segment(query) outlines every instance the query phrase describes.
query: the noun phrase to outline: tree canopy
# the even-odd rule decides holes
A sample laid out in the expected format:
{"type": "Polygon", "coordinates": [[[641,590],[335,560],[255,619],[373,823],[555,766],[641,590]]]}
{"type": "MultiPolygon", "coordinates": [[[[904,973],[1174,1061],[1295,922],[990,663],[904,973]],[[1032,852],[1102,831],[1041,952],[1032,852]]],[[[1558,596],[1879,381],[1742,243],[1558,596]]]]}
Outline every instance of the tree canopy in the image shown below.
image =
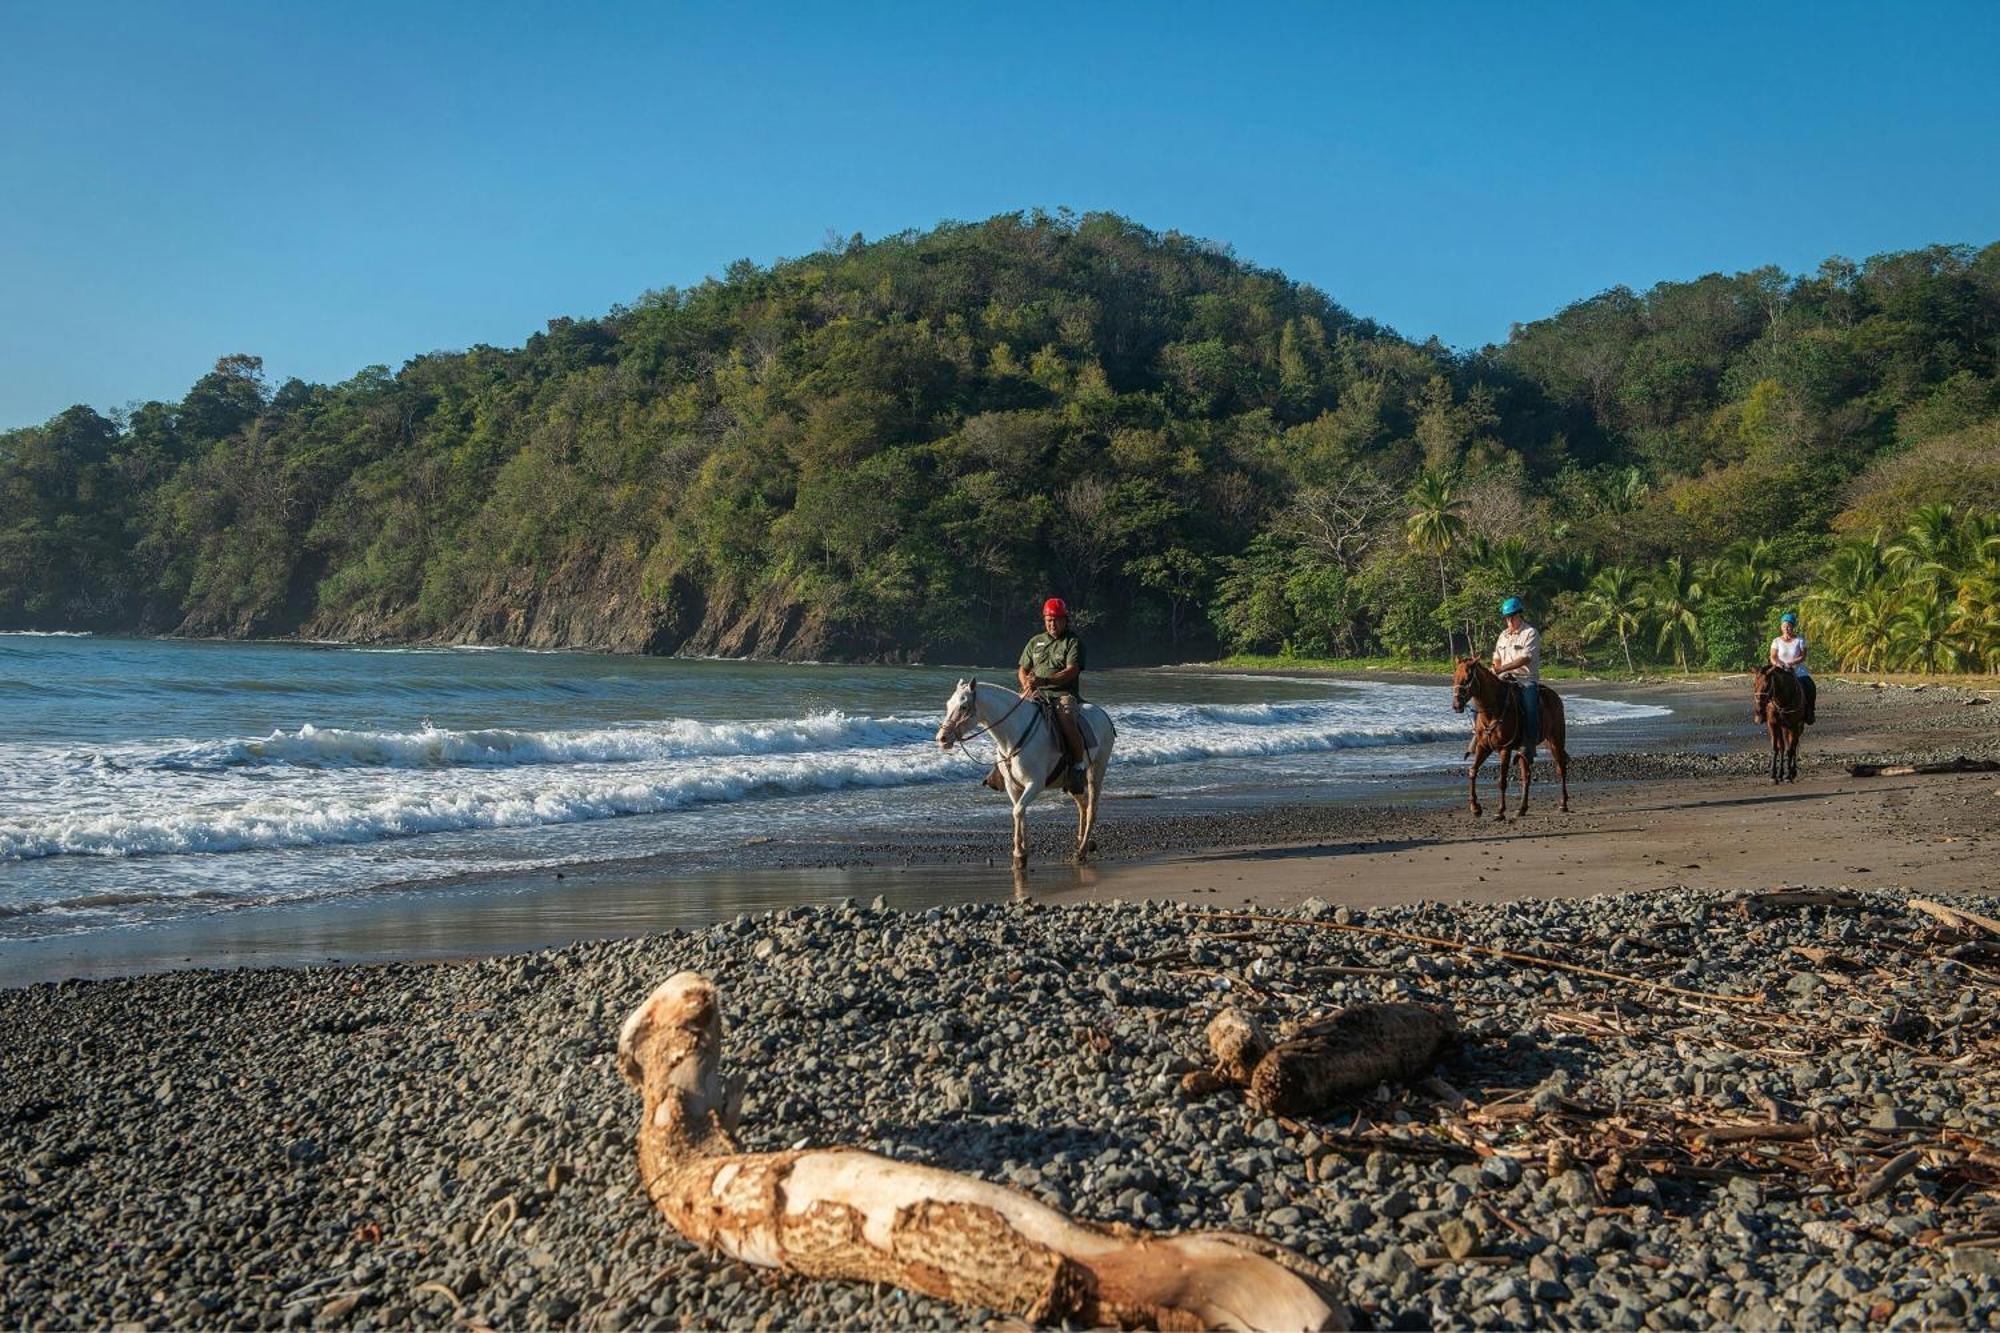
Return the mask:
{"type": "Polygon", "coordinates": [[[519,348],[429,354],[334,385],[267,382],[258,357],[227,355],[180,400],[105,414],[83,406],[0,437],[0,626],[562,644],[636,650],[868,657],[971,657],[1012,648],[1046,594],[1069,598],[1100,662],[1248,651],[1429,654],[1491,635],[1499,594],[1528,595],[1559,653],[1732,663],[1780,603],[1830,618],[1875,548],[1890,623],[1918,663],[1994,664],[1990,514],[2000,502],[2000,248],[1934,247],[1790,275],[1771,269],[1595,295],[1473,354],[1413,342],[1219,246],[1110,215],[1031,212],[842,245],[639,300],[594,319],[557,319],[519,348]],[[1943,521],[1957,534],[1929,564],[1887,555],[1943,521]]]}

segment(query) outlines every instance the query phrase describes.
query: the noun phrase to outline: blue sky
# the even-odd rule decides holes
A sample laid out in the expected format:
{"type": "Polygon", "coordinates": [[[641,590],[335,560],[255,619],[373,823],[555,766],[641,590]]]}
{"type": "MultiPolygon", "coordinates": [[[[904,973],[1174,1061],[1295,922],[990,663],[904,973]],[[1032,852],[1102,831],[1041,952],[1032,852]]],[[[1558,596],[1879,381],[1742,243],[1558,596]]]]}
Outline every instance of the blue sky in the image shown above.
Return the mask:
{"type": "Polygon", "coordinates": [[[1381,4],[1067,5],[309,4],[0,4],[0,428],[40,421],[66,406],[177,397],[222,353],[262,354],[271,379],[341,380],[363,366],[481,342],[515,346],[552,316],[597,314],[646,290],[817,248],[829,231],[873,235],[1035,206],[1103,209],[1221,241],[1411,335],[1471,348],[1604,287],[1916,246],[1999,240],[2000,5],[1381,4]]]}

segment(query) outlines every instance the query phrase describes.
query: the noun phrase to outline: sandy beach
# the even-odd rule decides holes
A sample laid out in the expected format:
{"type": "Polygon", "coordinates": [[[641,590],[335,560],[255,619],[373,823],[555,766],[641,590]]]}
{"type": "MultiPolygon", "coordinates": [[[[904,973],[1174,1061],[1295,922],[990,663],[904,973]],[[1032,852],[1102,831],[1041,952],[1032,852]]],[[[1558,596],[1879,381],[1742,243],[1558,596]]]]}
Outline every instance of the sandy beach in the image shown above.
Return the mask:
{"type": "Polygon", "coordinates": [[[1629,687],[1676,701],[1657,750],[1581,755],[1564,816],[1544,763],[1526,819],[1473,821],[1450,774],[1406,778],[1380,803],[1159,812],[1129,801],[1107,816],[1103,864],[1081,871],[1050,861],[1067,818],[1046,811],[1026,886],[989,867],[999,825],[797,847],[766,843],[683,882],[678,921],[660,920],[657,871],[629,864],[550,884],[462,885],[456,916],[408,894],[340,918],[272,915],[262,937],[187,936],[147,952],[104,947],[90,968],[152,972],[200,955],[240,964],[364,955],[461,961],[181,971],[0,990],[0,1320],[25,1326],[981,1327],[994,1316],[882,1288],[775,1276],[688,1248],[650,1207],[633,1174],[638,1101],[618,1078],[613,1048],[623,1015],[674,969],[698,968],[724,988],[728,1060],[750,1076],[749,1146],[851,1143],[976,1174],[1088,1217],[1158,1230],[1229,1226],[1281,1240],[1334,1274],[1358,1326],[1980,1326],[2000,1311],[2000,1205],[1989,1160],[2000,1124],[1992,942],[1905,905],[1915,895],[1993,915],[2000,774],[1849,777],[1849,762],[1996,756],[1995,710],[1974,691],[1827,685],[1797,785],[1771,786],[1736,682],[1629,687]],[[1235,1092],[1189,1101],[1179,1079],[1202,1062],[1201,1026],[1219,1006],[1245,1004],[1275,1025],[1375,997],[1449,1005],[1467,1038],[1436,1070],[1454,1094],[1392,1089],[1299,1123],[1258,1116],[1235,1092]],[[1207,918],[1206,909],[1303,912],[1302,920],[1507,948],[1625,978],[1618,982],[1332,929],[1207,918]],[[1819,1143],[1811,1159],[1705,1145],[1713,1127],[1771,1119],[1819,1143]],[[1805,907],[1762,910],[1749,899],[1785,885],[1845,892],[1805,907]],[[1894,1188],[1859,1200],[1860,1177],[1914,1151],[1894,1188]]]}

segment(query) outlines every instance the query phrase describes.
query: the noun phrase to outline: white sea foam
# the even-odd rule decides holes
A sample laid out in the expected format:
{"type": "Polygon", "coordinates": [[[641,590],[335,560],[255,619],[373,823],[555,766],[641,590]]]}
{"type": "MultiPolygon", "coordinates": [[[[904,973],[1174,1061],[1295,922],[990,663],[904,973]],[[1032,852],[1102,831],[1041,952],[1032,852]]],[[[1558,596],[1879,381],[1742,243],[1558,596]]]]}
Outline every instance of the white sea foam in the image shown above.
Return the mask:
{"type": "Polygon", "coordinates": [[[587,729],[535,731],[510,729],[448,730],[428,725],[413,731],[369,731],[305,725],[295,732],[278,731],[262,738],[174,744],[149,751],[127,749],[113,756],[125,765],[191,770],[252,766],[436,768],[644,762],[695,756],[794,752],[835,748],[870,747],[913,741],[929,734],[920,723],[850,717],[834,709],[794,719],[715,723],[684,719],[587,729]]]}

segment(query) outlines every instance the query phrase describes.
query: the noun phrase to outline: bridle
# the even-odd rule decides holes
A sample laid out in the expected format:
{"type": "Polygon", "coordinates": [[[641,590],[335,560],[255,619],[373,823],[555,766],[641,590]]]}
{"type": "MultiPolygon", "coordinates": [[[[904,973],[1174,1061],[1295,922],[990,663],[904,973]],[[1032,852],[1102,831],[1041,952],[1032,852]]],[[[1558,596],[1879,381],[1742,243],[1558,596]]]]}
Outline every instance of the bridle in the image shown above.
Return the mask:
{"type": "MultiPolygon", "coordinates": [[[[980,735],[992,735],[994,729],[1006,721],[1030,696],[1017,696],[1012,705],[995,720],[969,731],[965,728],[975,719],[971,716],[960,719],[960,711],[970,714],[976,705],[978,684],[977,679],[971,679],[967,686],[970,702],[961,710],[955,710],[940,728],[938,738],[950,744],[961,744],[980,735]]],[[[1025,746],[1034,729],[1034,722],[1040,718],[1038,712],[1013,751],[1008,752],[997,736],[993,737],[999,758],[1003,762],[1012,760],[1025,746]]]]}

